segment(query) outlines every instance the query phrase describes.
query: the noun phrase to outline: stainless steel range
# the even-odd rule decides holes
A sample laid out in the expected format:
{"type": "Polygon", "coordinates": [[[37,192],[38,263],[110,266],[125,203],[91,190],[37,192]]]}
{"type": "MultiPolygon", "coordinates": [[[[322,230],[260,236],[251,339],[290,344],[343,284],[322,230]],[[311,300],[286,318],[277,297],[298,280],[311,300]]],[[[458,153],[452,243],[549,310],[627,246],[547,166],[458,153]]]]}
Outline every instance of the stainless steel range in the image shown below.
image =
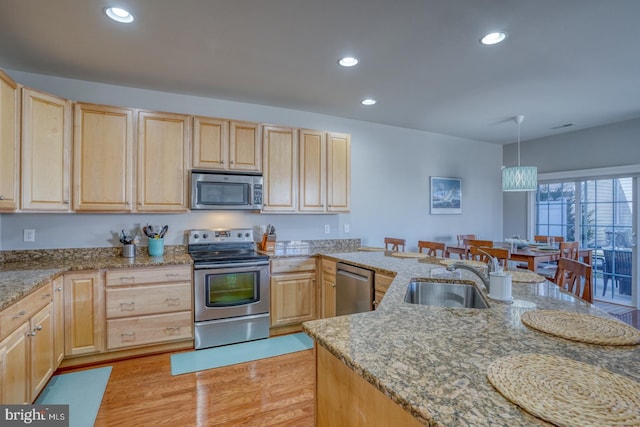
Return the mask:
{"type": "Polygon", "coordinates": [[[256,253],[252,229],[189,230],[188,241],[188,251],[194,262],[195,349],[199,349],[265,338],[269,337],[270,281],[268,256],[256,253]]]}

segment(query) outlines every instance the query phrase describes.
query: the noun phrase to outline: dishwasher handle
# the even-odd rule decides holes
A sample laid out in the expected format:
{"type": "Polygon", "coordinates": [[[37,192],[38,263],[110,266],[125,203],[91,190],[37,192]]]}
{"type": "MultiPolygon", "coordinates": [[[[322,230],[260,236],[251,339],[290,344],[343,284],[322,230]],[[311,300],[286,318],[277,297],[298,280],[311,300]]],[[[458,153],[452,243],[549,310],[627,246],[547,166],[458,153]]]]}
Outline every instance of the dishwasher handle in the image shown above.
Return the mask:
{"type": "Polygon", "coordinates": [[[351,272],[343,270],[337,270],[336,274],[345,276],[349,277],[358,281],[367,282],[369,281],[369,278],[366,276],[358,274],[355,274],[351,272]]]}
{"type": "Polygon", "coordinates": [[[340,263],[336,263],[336,273],[341,274],[350,275],[350,277],[355,278],[359,280],[363,280],[372,281],[374,276],[374,271],[348,264],[340,263]]]}

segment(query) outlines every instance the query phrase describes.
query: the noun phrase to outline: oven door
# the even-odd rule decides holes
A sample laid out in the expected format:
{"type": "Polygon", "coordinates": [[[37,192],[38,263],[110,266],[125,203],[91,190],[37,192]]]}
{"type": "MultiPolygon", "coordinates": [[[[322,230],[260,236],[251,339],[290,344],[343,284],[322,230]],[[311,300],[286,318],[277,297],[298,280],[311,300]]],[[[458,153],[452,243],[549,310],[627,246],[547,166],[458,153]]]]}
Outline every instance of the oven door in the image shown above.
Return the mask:
{"type": "Polygon", "coordinates": [[[196,266],[194,270],[194,300],[195,322],[201,321],[221,319],[269,312],[270,304],[269,269],[268,262],[259,263],[234,263],[203,267],[196,266]]]}

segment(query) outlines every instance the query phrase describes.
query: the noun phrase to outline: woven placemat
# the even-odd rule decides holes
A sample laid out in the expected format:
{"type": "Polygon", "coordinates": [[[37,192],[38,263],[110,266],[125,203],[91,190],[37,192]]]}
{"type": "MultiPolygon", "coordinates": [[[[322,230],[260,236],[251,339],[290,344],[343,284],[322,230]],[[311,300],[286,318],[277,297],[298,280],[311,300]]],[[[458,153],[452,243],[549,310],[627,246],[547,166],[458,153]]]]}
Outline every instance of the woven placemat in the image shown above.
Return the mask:
{"type": "Polygon", "coordinates": [[[618,320],[608,319],[582,313],[553,310],[532,310],[522,314],[521,319],[524,324],[534,329],[570,340],[593,344],[606,345],[635,345],[640,344],[640,331],[618,320]]]}
{"type": "Polygon", "coordinates": [[[395,252],[391,253],[391,257],[392,256],[400,258],[425,258],[429,256],[425,253],[413,252],[395,252]]]}
{"type": "Polygon", "coordinates": [[[466,264],[473,267],[482,268],[487,268],[487,264],[479,261],[473,260],[465,260],[447,259],[443,259],[439,261],[439,263],[445,265],[449,265],[455,263],[459,263],[466,264]]]}
{"type": "Polygon", "coordinates": [[[506,398],[533,415],[559,426],[608,427],[640,425],[640,383],[626,377],[596,366],[557,356],[533,354],[521,354],[501,358],[493,362],[488,368],[487,374],[489,382],[506,398]]]}
{"type": "Polygon", "coordinates": [[[531,271],[525,270],[507,270],[506,272],[512,276],[512,282],[527,283],[538,283],[543,282],[547,279],[543,276],[538,274],[531,271]]]}
{"type": "Polygon", "coordinates": [[[358,251],[366,251],[377,252],[381,252],[385,251],[385,248],[383,247],[372,247],[365,246],[357,248],[358,251]]]}

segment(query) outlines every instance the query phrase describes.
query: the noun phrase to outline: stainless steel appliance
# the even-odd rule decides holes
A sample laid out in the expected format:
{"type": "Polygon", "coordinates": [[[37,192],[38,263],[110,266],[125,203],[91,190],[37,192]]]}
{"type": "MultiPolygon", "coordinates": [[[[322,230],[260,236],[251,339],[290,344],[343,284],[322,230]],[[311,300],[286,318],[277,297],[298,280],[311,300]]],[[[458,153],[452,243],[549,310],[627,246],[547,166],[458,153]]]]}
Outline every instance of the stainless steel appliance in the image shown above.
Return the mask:
{"type": "Polygon", "coordinates": [[[262,210],[262,197],[263,177],[259,174],[237,173],[225,173],[206,171],[192,170],[191,177],[191,209],[208,210],[262,210]]]}
{"type": "Polygon", "coordinates": [[[199,349],[269,337],[270,316],[269,257],[256,252],[252,229],[229,229],[203,230],[188,231],[188,251],[194,261],[193,280],[194,286],[195,348],[199,349]]]}
{"type": "Polygon", "coordinates": [[[373,309],[374,292],[374,271],[342,263],[337,263],[336,268],[336,315],[342,315],[370,311],[373,309]]]}

